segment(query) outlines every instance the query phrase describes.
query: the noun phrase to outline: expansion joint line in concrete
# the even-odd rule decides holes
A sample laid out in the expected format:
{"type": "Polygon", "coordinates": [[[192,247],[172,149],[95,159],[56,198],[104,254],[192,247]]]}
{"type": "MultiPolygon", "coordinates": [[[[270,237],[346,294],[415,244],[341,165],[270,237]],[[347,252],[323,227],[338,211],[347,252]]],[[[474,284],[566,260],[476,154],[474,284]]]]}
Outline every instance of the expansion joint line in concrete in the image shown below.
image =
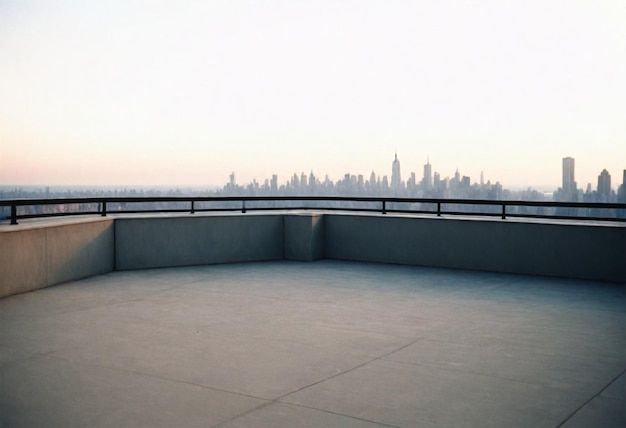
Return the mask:
{"type": "Polygon", "coordinates": [[[316,382],[304,386],[295,390],[282,395],[245,412],[230,419],[222,422],[211,427],[212,428],[218,428],[231,421],[249,414],[273,404],[278,403],[290,405],[307,408],[331,414],[350,418],[380,425],[387,426],[391,428],[397,428],[397,427],[379,422],[361,418],[350,415],[343,414],[304,405],[280,401],[290,395],[319,384],[326,381],[353,371],[366,365],[413,345],[423,339],[419,338],[398,348],[384,354],[371,359],[365,362],[351,368],[329,376],[316,382]]]}
{"type": "Polygon", "coordinates": [[[555,428],[559,428],[567,422],[582,409],[586,406],[592,401],[599,396],[608,388],[622,376],[626,373],[626,369],[623,370],[598,392],[576,409],[566,418],[562,422],[558,424],[555,428]]]}

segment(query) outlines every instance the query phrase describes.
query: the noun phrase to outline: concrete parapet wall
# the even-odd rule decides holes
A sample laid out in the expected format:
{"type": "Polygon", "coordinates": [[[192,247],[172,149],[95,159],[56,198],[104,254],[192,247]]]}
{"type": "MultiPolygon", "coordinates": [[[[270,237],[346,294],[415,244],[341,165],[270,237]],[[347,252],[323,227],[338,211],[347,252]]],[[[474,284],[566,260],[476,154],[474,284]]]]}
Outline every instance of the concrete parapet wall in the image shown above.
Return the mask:
{"type": "Polygon", "coordinates": [[[626,283],[626,226],[619,224],[544,222],[512,220],[438,218],[383,215],[325,213],[253,214],[249,213],[205,216],[129,217],[63,221],[47,221],[29,225],[0,227],[0,297],[29,291],[114,270],[120,270],[284,259],[310,261],[322,258],[428,266],[563,277],[626,283]]]}
{"type": "Polygon", "coordinates": [[[598,280],[616,282],[626,282],[626,228],[622,225],[602,225],[590,223],[540,222],[527,222],[514,220],[426,218],[374,215],[349,215],[339,214],[325,216],[325,254],[326,258],[441,267],[598,280]]]}
{"type": "Polygon", "coordinates": [[[116,266],[117,270],[181,266],[252,261],[278,260],[283,258],[283,215],[231,214],[222,216],[192,216],[137,218],[117,218],[115,225],[116,240],[115,244],[116,266]]]}
{"type": "Polygon", "coordinates": [[[77,220],[70,222],[48,221],[35,227],[31,226],[11,226],[0,231],[0,297],[31,291],[64,282],[83,278],[112,271],[114,267],[114,236],[113,219],[99,219],[95,220],[77,220]]]}

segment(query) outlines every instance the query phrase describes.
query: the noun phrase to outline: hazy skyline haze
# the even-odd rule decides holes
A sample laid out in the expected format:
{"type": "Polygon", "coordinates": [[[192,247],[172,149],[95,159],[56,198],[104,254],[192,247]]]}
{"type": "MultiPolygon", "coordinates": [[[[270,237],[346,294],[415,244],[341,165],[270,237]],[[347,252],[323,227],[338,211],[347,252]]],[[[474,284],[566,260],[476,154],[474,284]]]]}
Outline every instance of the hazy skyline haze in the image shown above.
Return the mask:
{"type": "Polygon", "coordinates": [[[396,149],[405,181],[413,170],[420,179],[428,155],[434,171],[452,177],[456,168],[476,182],[481,174],[508,187],[560,185],[562,157],[575,157],[578,187],[595,186],[601,170],[606,167],[617,187],[626,164],[626,2],[620,1],[209,1],[0,1],[0,184],[61,184],[222,185],[234,170],[239,183],[279,176],[280,183],[301,172],[336,179],[346,173],[391,175],[391,163],[396,149]]]}

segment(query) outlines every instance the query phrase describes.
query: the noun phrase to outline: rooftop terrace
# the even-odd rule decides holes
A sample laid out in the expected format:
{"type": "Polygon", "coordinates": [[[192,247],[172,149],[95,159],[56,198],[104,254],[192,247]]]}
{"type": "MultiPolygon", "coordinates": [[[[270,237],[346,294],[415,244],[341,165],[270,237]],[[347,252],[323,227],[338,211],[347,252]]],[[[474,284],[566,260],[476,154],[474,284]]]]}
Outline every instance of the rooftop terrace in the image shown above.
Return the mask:
{"type": "Polygon", "coordinates": [[[625,426],[626,298],[624,284],[533,276],[334,260],[308,262],[274,261],[156,269],[116,271],[0,299],[0,426],[91,426],[314,427],[343,426],[596,427],[625,426]]]}

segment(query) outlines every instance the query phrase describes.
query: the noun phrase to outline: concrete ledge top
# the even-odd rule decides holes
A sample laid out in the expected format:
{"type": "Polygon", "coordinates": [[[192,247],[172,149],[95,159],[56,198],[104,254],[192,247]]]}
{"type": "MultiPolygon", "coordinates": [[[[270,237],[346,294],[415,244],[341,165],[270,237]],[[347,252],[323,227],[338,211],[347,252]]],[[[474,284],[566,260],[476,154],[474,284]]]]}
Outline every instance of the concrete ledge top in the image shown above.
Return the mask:
{"type": "Polygon", "coordinates": [[[180,218],[222,217],[272,215],[317,216],[332,215],[379,217],[388,218],[408,218],[437,221],[442,220],[472,221],[506,223],[547,224],[558,225],[573,225],[593,227],[612,227],[626,230],[626,222],[612,221],[595,221],[527,218],[523,217],[509,217],[502,219],[497,216],[451,215],[417,214],[389,212],[385,214],[378,212],[329,210],[295,210],[250,210],[245,213],[239,211],[217,212],[175,213],[153,213],[121,214],[110,213],[105,217],[92,215],[48,218],[26,219],[20,220],[18,225],[10,225],[8,220],[0,221],[0,233],[42,228],[63,226],[71,224],[77,224],[89,222],[110,221],[114,219],[180,218]]]}
{"type": "Polygon", "coordinates": [[[3,233],[46,228],[88,223],[107,222],[113,221],[114,217],[112,216],[103,217],[99,216],[85,215],[87,216],[76,216],[66,217],[48,218],[28,219],[20,220],[17,225],[12,225],[7,222],[0,223],[0,233],[3,233]]]}
{"type": "Polygon", "coordinates": [[[385,214],[373,212],[339,211],[322,211],[321,213],[327,215],[366,216],[397,218],[407,218],[433,220],[444,220],[475,221],[486,222],[509,223],[542,224],[567,225],[592,226],[601,227],[614,227],[626,229],[626,222],[614,221],[600,221],[578,220],[556,219],[517,217],[509,217],[503,219],[498,216],[460,215],[450,215],[442,214],[440,217],[435,214],[427,214],[417,213],[419,214],[389,212],[385,214]]]}

